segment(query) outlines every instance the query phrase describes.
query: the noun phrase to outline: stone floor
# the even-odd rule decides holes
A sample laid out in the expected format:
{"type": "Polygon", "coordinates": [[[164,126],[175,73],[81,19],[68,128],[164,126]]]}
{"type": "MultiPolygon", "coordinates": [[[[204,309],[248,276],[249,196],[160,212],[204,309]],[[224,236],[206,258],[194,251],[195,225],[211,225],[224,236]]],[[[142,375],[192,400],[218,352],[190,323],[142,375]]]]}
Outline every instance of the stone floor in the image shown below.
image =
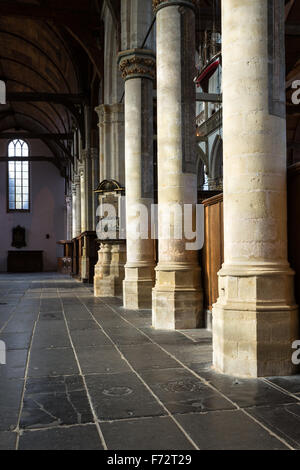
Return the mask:
{"type": "Polygon", "coordinates": [[[139,450],[248,449],[300,449],[300,376],[254,380],[242,380],[216,374],[211,369],[211,334],[205,330],[173,332],[155,331],[151,328],[151,312],[123,310],[120,299],[94,299],[91,286],[79,284],[69,278],[55,274],[29,275],[14,275],[2,274],[0,278],[0,339],[7,345],[7,365],[0,365],[0,449],[82,449],[139,450]]]}

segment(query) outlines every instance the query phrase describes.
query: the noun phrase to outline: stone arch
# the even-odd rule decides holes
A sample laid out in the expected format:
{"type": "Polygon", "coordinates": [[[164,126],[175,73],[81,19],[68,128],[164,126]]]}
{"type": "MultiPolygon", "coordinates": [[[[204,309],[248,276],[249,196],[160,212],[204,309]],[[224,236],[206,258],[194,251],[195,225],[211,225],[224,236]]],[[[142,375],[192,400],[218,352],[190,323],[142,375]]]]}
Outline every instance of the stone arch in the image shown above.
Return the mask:
{"type": "Polygon", "coordinates": [[[103,101],[106,104],[114,104],[120,102],[124,91],[124,85],[120,72],[119,74],[118,57],[119,44],[118,27],[113,17],[110,9],[106,6],[103,12],[103,17],[105,24],[104,69],[104,77],[103,81],[105,85],[102,91],[103,101]]]}
{"type": "Polygon", "coordinates": [[[222,180],[223,178],[223,143],[222,139],[220,135],[217,135],[214,141],[214,143],[212,149],[211,157],[210,172],[210,177],[214,180],[222,180]]]}

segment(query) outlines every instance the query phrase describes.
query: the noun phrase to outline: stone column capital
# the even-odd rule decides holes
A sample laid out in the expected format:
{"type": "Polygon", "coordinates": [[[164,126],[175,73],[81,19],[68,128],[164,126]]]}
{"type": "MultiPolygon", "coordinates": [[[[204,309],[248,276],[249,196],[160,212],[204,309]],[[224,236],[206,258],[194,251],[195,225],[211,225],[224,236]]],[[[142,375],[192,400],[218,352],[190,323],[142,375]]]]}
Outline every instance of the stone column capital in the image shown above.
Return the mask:
{"type": "Polygon", "coordinates": [[[97,112],[99,120],[98,126],[100,127],[101,126],[105,123],[110,123],[124,120],[124,104],[122,103],[117,103],[111,105],[107,104],[103,104],[96,107],[95,110],[97,112]]]}
{"type": "Polygon", "coordinates": [[[172,6],[181,6],[188,7],[194,9],[196,9],[195,8],[197,4],[197,0],[152,0],[153,8],[154,12],[156,13],[161,9],[165,7],[172,6]]]}
{"type": "Polygon", "coordinates": [[[96,107],[95,106],[95,111],[97,112],[99,119],[99,124],[103,123],[106,119],[107,120],[111,113],[111,106],[106,104],[103,104],[96,107]]]}
{"type": "Polygon", "coordinates": [[[129,79],[138,78],[147,78],[153,80],[155,79],[156,67],[156,62],[155,55],[154,51],[145,49],[131,49],[124,51],[120,52],[118,58],[119,66],[121,71],[122,77],[125,81],[129,79]]]}

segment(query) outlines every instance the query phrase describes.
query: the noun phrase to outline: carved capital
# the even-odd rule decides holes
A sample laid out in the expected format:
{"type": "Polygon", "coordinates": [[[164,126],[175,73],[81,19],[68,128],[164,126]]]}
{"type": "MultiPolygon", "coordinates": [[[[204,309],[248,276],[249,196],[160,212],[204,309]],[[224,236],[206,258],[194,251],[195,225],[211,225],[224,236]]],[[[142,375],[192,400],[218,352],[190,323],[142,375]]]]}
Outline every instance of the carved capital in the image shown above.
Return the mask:
{"type": "Polygon", "coordinates": [[[185,6],[193,9],[197,6],[198,0],[152,0],[153,8],[154,11],[156,12],[165,7],[177,5],[180,6],[185,6]]]}
{"type": "Polygon", "coordinates": [[[124,104],[120,103],[116,103],[118,104],[108,105],[104,104],[97,107],[95,109],[98,115],[99,121],[98,125],[99,127],[106,123],[121,122],[125,121],[124,120],[124,104]]]}
{"type": "Polygon", "coordinates": [[[155,79],[156,62],[155,57],[155,53],[152,51],[144,49],[134,49],[130,50],[124,51],[119,54],[119,65],[122,75],[122,79],[127,80],[133,78],[147,78],[153,80],[155,79]]]}

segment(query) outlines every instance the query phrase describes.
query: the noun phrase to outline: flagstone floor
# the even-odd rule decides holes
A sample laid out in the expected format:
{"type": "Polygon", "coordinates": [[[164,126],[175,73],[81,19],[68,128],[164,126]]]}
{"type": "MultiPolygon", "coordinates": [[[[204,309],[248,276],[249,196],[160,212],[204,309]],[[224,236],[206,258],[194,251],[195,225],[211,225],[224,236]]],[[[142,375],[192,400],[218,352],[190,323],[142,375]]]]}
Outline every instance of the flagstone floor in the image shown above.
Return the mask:
{"type": "Polygon", "coordinates": [[[156,331],[151,328],[151,312],[124,310],[120,299],[97,299],[93,297],[92,286],[81,284],[65,276],[44,273],[35,275],[0,275],[0,340],[6,343],[6,365],[0,365],[0,450],[17,449],[76,449],[143,450],[244,449],[300,449],[300,376],[251,380],[243,380],[217,374],[211,370],[211,333],[205,330],[174,331],[156,331]]]}

